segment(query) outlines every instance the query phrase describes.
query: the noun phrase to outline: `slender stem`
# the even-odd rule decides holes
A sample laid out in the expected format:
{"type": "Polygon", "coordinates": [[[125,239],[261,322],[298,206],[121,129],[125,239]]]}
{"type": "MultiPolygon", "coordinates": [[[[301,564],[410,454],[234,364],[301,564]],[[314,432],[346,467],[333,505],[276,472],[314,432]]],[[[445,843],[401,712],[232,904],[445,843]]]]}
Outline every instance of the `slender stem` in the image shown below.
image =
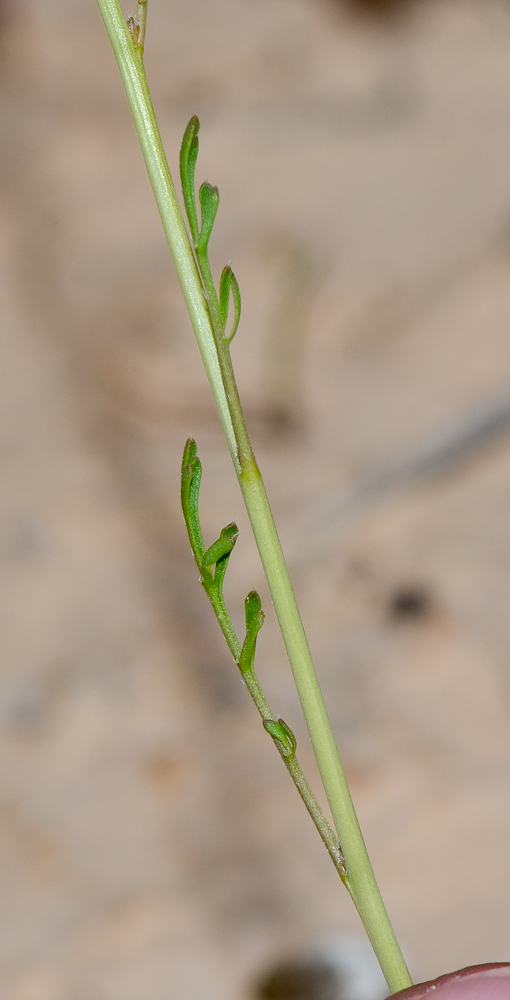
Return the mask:
{"type": "MultiPolygon", "coordinates": [[[[347,874],[344,855],[338,837],[331,828],[302,770],[295,753],[286,754],[278,740],[274,740],[283,761],[328,851],[336,869],[351,895],[353,897],[352,887],[347,874]]],[[[250,670],[243,674],[243,678],[262,719],[266,723],[276,722],[281,723],[274,715],[263,693],[254,670],[250,670]]]]}
{"type": "Polygon", "coordinates": [[[214,330],[220,364],[236,438],[241,468],[238,477],[291,666],[310,737],[342,849],[351,894],[391,990],[395,992],[411,984],[411,979],[386,910],[368,855],[334,737],[270,506],[264,484],[251,447],[227,344],[219,338],[214,330]]]}
{"type": "Polygon", "coordinates": [[[200,575],[201,582],[206,592],[227,644],[260,715],[266,731],[270,734],[295,785],[347,889],[351,892],[341,847],[303,773],[296,756],[297,745],[294,735],[282,720],[276,718],[260,686],[254,667],[257,635],[264,622],[259,595],[253,590],[245,600],[246,627],[246,637],[242,646],[225,605],[223,594],[223,583],[229,559],[238,536],[237,526],[233,523],[224,528],[218,540],[206,551],[204,545],[199,512],[199,496],[202,468],[193,439],[188,439],[184,451],[181,472],[181,504],[192,550],[200,575]]]}
{"type": "Polygon", "coordinates": [[[296,756],[285,762],[288,770],[292,777],[305,805],[317,828],[335,866],[344,884],[352,896],[352,887],[347,874],[344,855],[337,836],[333,832],[308,783],[299,765],[296,756]]]}
{"type": "Polygon", "coordinates": [[[392,993],[405,988],[412,982],[381,896],[368,855],[334,738],[293,590],[289,578],[276,528],[260,472],[254,463],[243,468],[240,478],[241,486],[285,644],[323,783],[341,845],[352,896],[392,993]]]}
{"type": "MultiPolygon", "coordinates": [[[[346,872],[345,861],[338,837],[333,832],[302,770],[295,753],[286,754],[278,740],[274,740],[283,761],[320,835],[341,878],[352,897],[352,888],[346,872]]],[[[257,677],[253,668],[243,672],[243,679],[264,723],[276,723],[280,722],[273,713],[261,688],[257,677]]],[[[241,657],[241,646],[232,627],[226,609],[224,616],[219,614],[214,602],[213,607],[223,633],[238,665],[241,657]],[[229,628],[225,628],[224,617],[228,619],[229,628]],[[232,632],[235,637],[235,645],[232,641],[232,632]]]]}
{"type": "Polygon", "coordinates": [[[142,150],[166,235],[242,491],[272,597],[334,821],[342,846],[351,892],[391,991],[395,992],[410,985],[411,980],[383,903],[365,847],[333,735],[262,479],[253,455],[242,413],[227,346],[220,348],[192,250],[179,207],[162,144],[143,67],[142,55],[127,26],[118,0],[97,0],[99,5],[122,77],[142,150]]]}
{"type": "Polygon", "coordinates": [[[210,318],[193,252],[182,216],[161,139],[143,66],[142,53],[136,44],[128,27],[118,0],[97,0],[114,53],[125,89],[137,134],[148,172],[165,234],[172,256],[203,362],[234,464],[238,467],[237,448],[213,338],[210,318]]]}

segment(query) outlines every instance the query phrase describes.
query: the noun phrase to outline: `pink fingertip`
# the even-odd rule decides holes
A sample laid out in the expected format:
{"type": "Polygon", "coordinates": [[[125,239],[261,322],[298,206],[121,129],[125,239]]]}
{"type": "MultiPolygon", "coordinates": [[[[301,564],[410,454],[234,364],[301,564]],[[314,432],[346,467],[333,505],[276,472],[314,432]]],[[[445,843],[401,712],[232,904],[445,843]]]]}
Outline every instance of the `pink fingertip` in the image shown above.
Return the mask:
{"type": "Polygon", "coordinates": [[[419,984],[392,995],[399,1000],[419,1000],[426,997],[430,1000],[510,1000],[510,963],[493,963],[495,964],[474,966],[444,975],[435,980],[419,984]]]}

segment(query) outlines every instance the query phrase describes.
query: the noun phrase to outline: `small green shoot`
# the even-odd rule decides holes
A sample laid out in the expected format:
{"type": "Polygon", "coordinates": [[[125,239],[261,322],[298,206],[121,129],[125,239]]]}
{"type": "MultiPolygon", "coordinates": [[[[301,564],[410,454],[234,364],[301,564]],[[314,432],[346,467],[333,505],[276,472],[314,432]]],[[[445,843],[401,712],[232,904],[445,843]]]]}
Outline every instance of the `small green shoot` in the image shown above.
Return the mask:
{"type": "Polygon", "coordinates": [[[205,590],[229,648],[263,721],[264,728],[271,736],[293,780],[344,883],[349,888],[341,847],[303,773],[296,757],[297,742],[293,733],[283,720],[275,717],[261,689],[254,667],[257,637],[264,623],[264,615],[259,594],[252,590],[245,599],[245,611],[246,631],[243,643],[240,643],[224,602],[223,583],[229,560],[238,536],[238,528],[233,522],[222,530],[218,539],[206,550],[204,545],[198,509],[202,469],[194,439],[188,439],[184,450],[181,471],[181,500],[184,517],[193,554],[200,573],[200,580],[205,590]]]}
{"type": "Polygon", "coordinates": [[[192,118],[185,132],[180,159],[182,189],[190,236],[186,230],[160,136],[143,65],[147,0],[140,0],[136,18],[126,22],[119,0],[97,0],[120,72],[166,236],[258,548],[336,830],[331,829],[296,760],[294,737],[286,724],[272,714],[254,672],[256,642],[263,620],[258,596],[249,594],[246,605],[246,636],[240,644],[223,599],[223,580],[237,535],[235,525],[227,525],[213,545],[205,549],[197,510],[201,471],[194,441],[187,442],[183,460],[182,489],[183,508],[192,549],[201,579],[226,640],[266,727],[299,791],[358,910],[392,993],[410,986],[411,979],[381,897],[361,833],[322,694],[263,481],[251,445],[228,348],[238,328],[241,302],[238,284],[230,268],[224,268],[217,293],[208,257],[208,247],[219,204],[218,190],[206,181],[199,189],[200,228],[195,195],[195,171],[198,155],[199,119],[192,118]],[[226,333],[232,301],[234,321],[226,333]]]}

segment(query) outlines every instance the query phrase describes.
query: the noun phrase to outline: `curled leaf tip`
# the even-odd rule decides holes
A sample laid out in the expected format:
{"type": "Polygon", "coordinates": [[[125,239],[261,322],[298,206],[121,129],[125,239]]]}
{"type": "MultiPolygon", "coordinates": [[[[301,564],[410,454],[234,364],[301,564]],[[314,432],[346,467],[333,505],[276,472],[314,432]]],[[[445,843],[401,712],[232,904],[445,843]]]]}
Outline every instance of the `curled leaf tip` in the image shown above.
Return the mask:
{"type": "Polygon", "coordinates": [[[181,158],[185,159],[189,156],[189,152],[193,144],[197,139],[198,133],[200,129],[200,122],[197,116],[193,115],[188,123],[184,133],[181,148],[181,158]]]}
{"type": "Polygon", "coordinates": [[[291,730],[280,717],[277,721],[264,719],[263,724],[266,731],[270,734],[283,757],[291,757],[295,755],[297,744],[296,738],[291,730]]]}
{"type": "Polygon", "coordinates": [[[206,251],[219,205],[219,192],[217,187],[212,185],[208,182],[204,182],[200,187],[199,192],[199,196],[201,208],[202,223],[197,242],[197,251],[204,253],[206,251]]]}
{"type": "Polygon", "coordinates": [[[246,630],[246,634],[238,663],[240,669],[243,674],[253,670],[253,666],[257,636],[263,625],[265,616],[261,608],[260,596],[255,591],[251,591],[245,600],[246,630]]]}
{"type": "Polygon", "coordinates": [[[192,116],[184,133],[180,153],[180,166],[181,184],[185,206],[192,237],[195,243],[198,238],[198,225],[194,187],[195,181],[195,168],[199,149],[198,134],[200,127],[198,116],[192,116]]]}
{"type": "Polygon", "coordinates": [[[196,443],[194,439],[190,437],[186,442],[183,454],[183,460],[182,462],[183,466],[188,465],[196,457],[197,453],[197,447],[196,443]]]}
{"type": "Polygon", "coordinates": [[[234,542],[236,541],[239,535],[239,528],[235,522],[232,522],[221,530],[221,537],[229,538],[234,542]]]}
{"type": "Polygon", "coordinates": [[[252,622],[256,615],[261,612],[261,600],[257,592],[253,589],[247,596],[245,600],[245,606],[246,626],[248,630],[252,622]]]}
{"type": "Polygon", "coordinates": [[[229,556],[236,542],[239,533],[236,525],[233,523],[222,529],[220,536],[215,543],[213,543],[205,553],[203,561],[203,569],[211,566],[217,563],[226,556],[229,556]]]}

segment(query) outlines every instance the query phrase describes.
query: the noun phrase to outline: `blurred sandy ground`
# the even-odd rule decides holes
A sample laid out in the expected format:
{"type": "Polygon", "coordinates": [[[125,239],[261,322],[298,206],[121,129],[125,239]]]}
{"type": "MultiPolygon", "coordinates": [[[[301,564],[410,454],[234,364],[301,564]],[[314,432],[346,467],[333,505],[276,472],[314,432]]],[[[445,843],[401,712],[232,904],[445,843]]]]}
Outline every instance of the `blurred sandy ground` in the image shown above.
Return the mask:
{"type": "MultiPolygon", "coordinates": [[[[232,259],[243,293],[243,322],[233,350],[259,459],[265,473],[365,834],[385,898],[417,979],[473,962],[510,959],[510,519],[510,4],[497,0],[440,0],[406,5],[396,20],[360,18],[329,0],[150,0],[146,62],[172,167],[187,118],[196,111],[203,121],[198,176],[219,184],[222,200],[214,238],[215,266],[232,259]]],[[[210,537],[234,517],[243,528],[226,589],[240,623],[243,594],[255,585],[269,602],[153,204],[109,47],[94,0],[3,0],[0,71],[1,496],[0,865],[0,990],[3,1000],[243,1000],[267,964],[338,931],[358,931],[358,921],[228,658],[192,565],[178,504],[178,473],[183,441],[193,432],[204,461],[203,519],[210,537]]],[[[260,640],[259,671],[272,703],[297,733],[304,763],[315,774],[280,642],[270,615],[260,640]]]]}

